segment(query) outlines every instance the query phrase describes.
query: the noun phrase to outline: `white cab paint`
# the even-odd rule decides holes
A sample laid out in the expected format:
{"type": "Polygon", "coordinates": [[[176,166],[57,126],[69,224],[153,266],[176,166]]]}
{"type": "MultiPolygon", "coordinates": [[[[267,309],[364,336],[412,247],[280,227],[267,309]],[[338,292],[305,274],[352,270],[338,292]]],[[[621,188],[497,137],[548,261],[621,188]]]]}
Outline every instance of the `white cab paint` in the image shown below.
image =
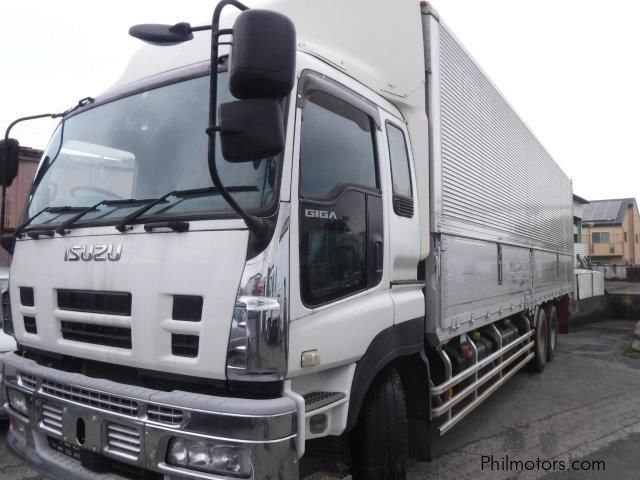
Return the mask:
{"type": "Polygon", "coordinates": [[[73,236],[19,241],[14,255],[11,272],[11,297],[16,337],[20,344],[42,350],[139,368],[210,378],[226,379],[225,371],[228,339],[236,295],[245,262],[248,231],[236,229],[182,233],[166,232],[110,235],[117,230],[113,227],[102,227],[103,235],[84,236],[82,229],[73,230],[73,236]],[[132,313],[130,317],[72,312],[57,309],[57,288],[88,290],[126,292],[132,293],[132,313]],[[61,319],[78,320],[79,315],[83,321],[98,321],[102,324],[129,326],[132,330],[132,350],[113,348],[63,339],[60,330],[61,319]],[[100,244],[122,244],[122,258],[115,262],[64,262],[66,246],[100,244]],[[201,322],[177,322],[172,320],[172,295],[201,295],[204,300],[201,322]],[[199,357],[195,358],[173,356],[171,350],[171,333],[200,335],[199,357]],[[33,286],[36,307],[21,307],[19,286],[33,286]],[[25,333],[21,315],[33,315],[37,318],[38,334],[25,333]]]}

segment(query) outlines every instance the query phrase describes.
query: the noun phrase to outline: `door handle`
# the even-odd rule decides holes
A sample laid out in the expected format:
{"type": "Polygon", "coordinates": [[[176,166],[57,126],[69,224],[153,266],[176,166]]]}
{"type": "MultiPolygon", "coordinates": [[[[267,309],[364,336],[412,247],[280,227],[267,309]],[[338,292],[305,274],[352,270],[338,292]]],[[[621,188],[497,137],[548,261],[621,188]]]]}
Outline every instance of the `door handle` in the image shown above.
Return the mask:
{"type": "Polygon", "coordinates": [[[384,252],[383,248],[384,242],[382,241],[375,241],[375,274],[382,274],[383,270],[384,252]]]}

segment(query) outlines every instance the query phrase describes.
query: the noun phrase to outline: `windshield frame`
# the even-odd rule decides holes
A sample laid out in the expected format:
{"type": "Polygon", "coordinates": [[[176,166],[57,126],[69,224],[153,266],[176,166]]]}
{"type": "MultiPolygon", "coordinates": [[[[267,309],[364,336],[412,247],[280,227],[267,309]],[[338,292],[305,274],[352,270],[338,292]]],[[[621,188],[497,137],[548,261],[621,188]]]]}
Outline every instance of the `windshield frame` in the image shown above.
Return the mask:
{"type": "MultiPolygon", "coordinates": [[[[60,143],[57,149],[56,155],[47,169],[51,167],[55,162],[64,142],[64,127],[66,120],[85,112],[122,99],[167,86],[210,75],[210,62],[201,62],[151,76],[115,89],[95,99],[95,101],[72,112],[64,117],[56,127],[50,141],[55,137],[56,133],[60,130],[60,143]]],[[[224,210],[177,213],[172,214],[170,209],[162,215],[146,214],[135,220],[131,224],[141,224],[171,220],[195,221],[204,220],[237,219],[241,217],[228,205],[224,210]]],[[[247,213],[261,217],[272,217],[277,213],[280,201],[283,166],[285,155],[284,151],[276,157],[274,193],[273,198],[268,206],[261,208],[246,208],[247,213]]],[[[108,226],[117,224],[123,217],[106,218],[102,219],[79,219],[73,227],[82,228],[108,226]]],[[[30,223],[24,228],[23,232],[45,228],[54,228],[62,224],[65,219],[61,221],[56,220],[45,223],[30,223]]],[[[30,190],[28,200],[25,205],[21,221],[23,223],[29,220],[28,214],[38,183],[34,181],[30,190]]],[[[285,136],[287,132],[291,94],[282,100],[285,136]]],[[[228,56],[220,58],[218,73],[228,72],[228,56]]],[[[44,176],[41,170],[44,166],[44,156],[33,179],[38,179],[44,176]]],[[[222,158],[216,158],[216,161],[227,161],[222,158]]],[[[206,135],[204,125],[202,135],[206,135]]],[[[207,161],[205,156],[202,161],[207,161]]],[[[218,137],[217,143],[221,142],[218,137]]]]}

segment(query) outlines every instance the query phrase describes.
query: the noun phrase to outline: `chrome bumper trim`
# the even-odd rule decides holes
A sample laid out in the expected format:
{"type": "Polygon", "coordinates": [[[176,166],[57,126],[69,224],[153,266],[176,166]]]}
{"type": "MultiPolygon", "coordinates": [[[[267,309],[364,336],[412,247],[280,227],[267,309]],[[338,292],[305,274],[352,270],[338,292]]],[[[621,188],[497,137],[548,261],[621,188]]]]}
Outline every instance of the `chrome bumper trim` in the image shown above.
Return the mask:
{"type": "Polygon", "coordinates": [[[165,463],[170,440],[175,437],[194,438],[227,445],[241,446],[251,451],[254,479],[275,478],[298,480],[298,456],[296,450],[297,428],[297,413],[294,402],[288,397],[269,400],[258,400],[207,396],[182,392],[159,392],[64,372],[41,366],[30,360],[12,354],[5,364],[5,385],[25,393],[29,407],[29,420],[8,408],[8,413],[17,420],[14,425],[22,431],[11,430],[7,441],[10,449],[30,464],[50,477],[62,479],[72,478],[85,480],[105,477],[83,467],[79,461],[63,455],[49,446],[48,437],[138,467],[164,474],[178,473],[185,478],[217,480],[228,478],[176,467],[177,472],[169,472],[173,467],[165,463]],[[121,395],[125,389],[131,393],[127,397],[140,406],[136,416],[126,415],[52,395],[42,390],[43,379],[67,385],[74,389],[90,389],[100,395],[121,395]],[[185,412],[185,419],[180,426],[155,423],[148,420],[146,413],[148,404],[160,404],[185,412]],[[109,425],[135,433],[135,452],[124,452],[108,435],[109,425]],[[57,431],[48,428],[41,422],[45,405],[52,405],[62,411],[62,427],[57,431]],[[25,388],[18,379],[22,372],[36,379],[36,389],[25,388]],[[77,424],[81,419],[83,427],[82,444],[77,438],[77,424]]]}

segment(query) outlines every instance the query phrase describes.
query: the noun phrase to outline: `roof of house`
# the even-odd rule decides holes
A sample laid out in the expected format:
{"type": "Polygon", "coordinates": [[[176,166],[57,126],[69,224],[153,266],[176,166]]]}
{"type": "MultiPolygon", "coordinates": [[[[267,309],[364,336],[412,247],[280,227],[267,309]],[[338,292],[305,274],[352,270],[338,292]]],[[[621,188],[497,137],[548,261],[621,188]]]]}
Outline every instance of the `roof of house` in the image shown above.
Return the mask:
{"type": "Polygon", "coordinates": [[[601,225],[602,226],[609,225],[613,226],[618,225],[622,225],[626,211],[629,207],[633,206],[638,209],[635,198],[623,198],[621,199],[613,199],[590,201],[585,207],[583,217],[583,224],[601,225]]]}
{"type": "Polygon", "coordinates": [[[573,200],[578,203],[583,204],[588,204],[589,202],[589,201],[575,194],[573,194],[573,200]]]}
{"type": "Polygon", "coordinates": [[[19,152],[20,160],[34,161],[37,162],[39,161],[44,151],[30,147],[20,146],[19,152]]]}

